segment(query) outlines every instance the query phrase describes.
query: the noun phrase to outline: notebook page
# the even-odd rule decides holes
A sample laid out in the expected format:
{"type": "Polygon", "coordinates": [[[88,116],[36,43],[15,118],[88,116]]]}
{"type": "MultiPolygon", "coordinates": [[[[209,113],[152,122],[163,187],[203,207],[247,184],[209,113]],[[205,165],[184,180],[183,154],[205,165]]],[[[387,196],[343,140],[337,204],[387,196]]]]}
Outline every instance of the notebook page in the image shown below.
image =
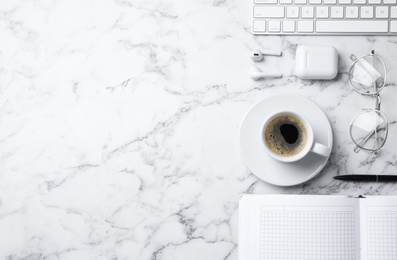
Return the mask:
{"type": "Polygon", "coordinates": [[[312,259],[321,260],[331,259],[350,260],[360,259],[359,244],[359,219],[358,200],[342,197],[314,196],[277,196],[260,195],[251,197],[249,218],[244,221],[250,221],[250,251],[249,258],[241,258],[241,260],[265,260],[269,259],[308,260],[312,259]]]}
{"type": "Polygon", "coordinates": [[[369,197],[360,199],[361,223],[361,234],[362,238],[361,242],[362,254],[362,259],[371,260],[393,260],[397,259],[397,197],[381,196],[369,197]]]}

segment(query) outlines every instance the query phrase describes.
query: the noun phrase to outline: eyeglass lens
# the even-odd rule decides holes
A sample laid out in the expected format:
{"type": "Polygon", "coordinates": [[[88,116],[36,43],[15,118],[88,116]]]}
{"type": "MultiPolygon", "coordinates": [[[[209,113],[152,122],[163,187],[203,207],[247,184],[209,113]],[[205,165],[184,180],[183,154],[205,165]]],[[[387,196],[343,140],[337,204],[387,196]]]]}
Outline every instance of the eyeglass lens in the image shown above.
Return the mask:
{"type": "Polygon", "coordinates": [[[383,88],[385,80],[385,73],[384,64],[382,60],[376,55],[368,55],[358,60],[351,69],[350,74],[350,81],[352,86],[359,92],[363,94],[374,94],[378,92],[383,88]]]}
{"type": "Polygon", "coordinates": [[[383,114],[379,111],[375,110],[371,110],[362,113],[357,116],[352,122],[350,131],[353,142],[358,146],[366,150],[370,150],[374,151],[380,149],[383,145],[387,137],[387,130],[388,132],[387,124],[387,120],[383,114]]]}

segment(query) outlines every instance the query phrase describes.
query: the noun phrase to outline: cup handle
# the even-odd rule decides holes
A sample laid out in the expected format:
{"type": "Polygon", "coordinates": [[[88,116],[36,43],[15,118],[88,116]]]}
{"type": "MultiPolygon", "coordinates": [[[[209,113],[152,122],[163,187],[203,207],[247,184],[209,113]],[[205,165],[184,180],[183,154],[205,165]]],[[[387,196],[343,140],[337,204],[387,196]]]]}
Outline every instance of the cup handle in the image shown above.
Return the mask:
{"type": "Polygon", "coordinates": [[[318,154],[324,157],[327,157],[330,153],[330,148],[322,144],[314,142],[312,148],[311,147],[311,152],[318,154]]]}

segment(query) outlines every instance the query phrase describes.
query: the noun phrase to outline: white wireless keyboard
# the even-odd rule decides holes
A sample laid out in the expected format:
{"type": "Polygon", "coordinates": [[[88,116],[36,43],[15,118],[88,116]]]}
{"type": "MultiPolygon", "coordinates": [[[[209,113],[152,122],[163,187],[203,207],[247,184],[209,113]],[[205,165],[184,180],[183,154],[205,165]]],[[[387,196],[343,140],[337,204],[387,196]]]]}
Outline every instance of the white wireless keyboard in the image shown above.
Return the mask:
{"type": "Polygon", "coordinates": [[[253,34],[268,35],[397,35],[397,0],[254,0],[252,18],[253,16],[252,29],[253,34]]]}

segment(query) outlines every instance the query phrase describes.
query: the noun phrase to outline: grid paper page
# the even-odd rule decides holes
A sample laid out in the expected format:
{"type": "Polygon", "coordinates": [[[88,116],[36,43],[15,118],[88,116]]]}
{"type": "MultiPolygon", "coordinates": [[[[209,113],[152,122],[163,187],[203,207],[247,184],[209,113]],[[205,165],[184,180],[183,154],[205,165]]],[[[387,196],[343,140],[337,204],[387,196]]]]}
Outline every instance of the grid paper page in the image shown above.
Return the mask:
{"type": "Polygon", "coordinates": [[[306,208],[301,211],[261,211],[260,218],[260,241],[261,239],[260,258],[266,260],[270,259],[275,260],[308,260],[312,259],[321,260],[333,259],[346,260],[356,260],[356,243],[355,216],[354,211],[350,212],[326,212],[307,210],[306,208]]]}
{"type": "Polygon", "coordinates": [[[367,218],[367,259],[382,260],[397,260],[397,212],[372,212],[368,211],[366,216],[367,218]]]}

